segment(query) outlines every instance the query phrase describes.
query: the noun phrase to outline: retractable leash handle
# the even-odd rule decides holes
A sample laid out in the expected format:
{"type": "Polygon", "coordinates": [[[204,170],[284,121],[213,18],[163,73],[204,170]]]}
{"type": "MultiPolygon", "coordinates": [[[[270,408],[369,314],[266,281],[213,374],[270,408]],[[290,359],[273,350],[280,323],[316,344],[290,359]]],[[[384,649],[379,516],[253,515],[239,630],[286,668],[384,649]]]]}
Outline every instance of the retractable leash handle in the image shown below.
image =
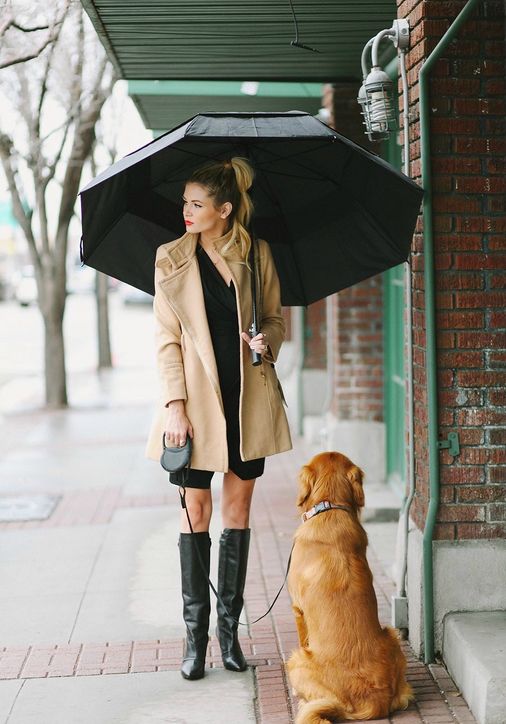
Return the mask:
{"type": "Polygon", "coordinates": [[[210,579],[208,575],[201,556],[200,551],[193,536],[195,535],[191,522],[187,507],[185,498],[186,494],[186,488],[183,484],[179,486],[180,501],[182,507],[185,511],[192,537],[196,553],[205,578],[207,581],[216,598],[223,608],[228,618],[239,625],[244,626],[250,626],[255,624],[267,616],[271,611],[278,599],[286,583],[290,567],[293,550],[295,543],[292,546],[288,559],[286,572],[281,586],[269,607],[265,613],[250,623],[243,623],[231,615],[219,594],[210,579]]]}

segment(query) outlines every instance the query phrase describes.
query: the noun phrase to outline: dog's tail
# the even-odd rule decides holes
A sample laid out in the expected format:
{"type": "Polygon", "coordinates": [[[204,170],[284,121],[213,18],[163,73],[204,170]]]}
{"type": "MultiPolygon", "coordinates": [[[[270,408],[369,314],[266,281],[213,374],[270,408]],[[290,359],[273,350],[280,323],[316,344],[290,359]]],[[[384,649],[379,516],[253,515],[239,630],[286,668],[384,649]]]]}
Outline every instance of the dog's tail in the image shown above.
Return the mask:
{"type": "MultiPolygon", "coordinates": [[[[356,720],[364,720],[380,718],[388,716],[389,710],[388,704],[375,702],[363,702],[362,707],[353,709],[347,708],[336,698],[332,697],[323,697],[306,702],[300,704],[295,724],[329,724],[337,718],[351,721],[356,720]]],[[[406,702],[403,708],[406,708],[409,701],[406,702]]]]}
{"type": "Polygon", "coordinates": [[[324,697],[306,702],[300,703],[296,720],[296,724],[331,724],[331,719],[342,718],[349,718],[343,706],[336,698],[330,697],[324,697]]]}

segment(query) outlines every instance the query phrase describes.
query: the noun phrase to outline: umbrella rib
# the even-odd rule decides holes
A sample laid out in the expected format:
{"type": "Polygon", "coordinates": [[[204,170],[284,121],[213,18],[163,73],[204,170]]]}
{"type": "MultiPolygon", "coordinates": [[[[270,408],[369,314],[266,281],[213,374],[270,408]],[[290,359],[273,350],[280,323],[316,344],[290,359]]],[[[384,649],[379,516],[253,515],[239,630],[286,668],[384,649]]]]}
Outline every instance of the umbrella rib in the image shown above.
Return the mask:
{"type": "MultiPolygon", "coordinates": [[[[306,180],[315,179],[327,180],[336,183],[329,177],[318,173],[304,166],[297,161],[294,162],[310,174],[300,175],[269,169],[269,173],[275,174],[289,178],[297,178],[306,180]]],[[[222,156],[200,154],[180,146],[179,151],[190,156],[208,161],[211,159],[218,161],[222,160],[222,156]]],[[[300,151],[298,154],[290,154],[286,156],[282,156],[278,154],[272,154],[274,160],[282,162],[288,160],[292,160],[296,155],[300,155],[300,151]]],[[[264,162],[258,161],[255,167],[257,169],[267,168],[269,162],[264,162]]],[[[172,176],[165,179],[174,182],[188,180],[186,179],[174,179],[172,176]]],[[[324,147],[324,144],[306,151],[309,153],[324,147]]],[[[230,146],[230,139],[223,140],[230,146]]],[[[244,153],[243,149],[239,149],[238,153],[244,153]]],[[[215,139],[218,142],[222,139],[215,139]]]]}
{"type": "MultiPolygon", "coordinates": [[[[314,170],[307,167],[300,163],[295,157],[301,155],[300,152],[296,154],[295,153],[288,156],[282,156],[278,154],[271,154],[277,160],[282,162],[287,160],[291,161],[305,171],[309,171],[313,176],[298,176],[294,174],[283,173],[282,171],[277,171],[269,169],[270,173],[276,174],[293,178],[301,178],[305,179],[310,178],[314,178],[329,181],[337,186],[337,182],[329,176],[325,174],[317,173],[314,170]]],[[[309,153],[324,147],[323,143],[321,146],[314,148],[308,149],[307,153],[309,153]]]]}

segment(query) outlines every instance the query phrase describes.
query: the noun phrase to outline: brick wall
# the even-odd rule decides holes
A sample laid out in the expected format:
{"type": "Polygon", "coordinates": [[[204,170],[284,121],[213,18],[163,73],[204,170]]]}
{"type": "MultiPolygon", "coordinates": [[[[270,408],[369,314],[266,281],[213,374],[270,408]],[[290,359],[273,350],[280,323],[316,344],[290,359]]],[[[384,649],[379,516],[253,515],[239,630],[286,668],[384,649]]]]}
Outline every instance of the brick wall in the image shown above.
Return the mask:
{"type": "MultiPolygon", "coordinates": [[[[332,298],[333,316],[337,321],[337,328],[328,331],[332,336],[333,355],[336,362],[334,373],[335,382],[331,406],[332,413],[340,420],[354,420],[383,421],[383,288],[381,276],[376,276],[339,293],[332,298]]],[[[364,134],[357,98],[359,82],[326,85],[322,104],[332,113],[329,124],[342,134],[364,146],[368,145],[367,138],[364,134]]],[[[378,152],[378,145],[372,145],[371,150],[378,152]]]]}
{"type": "Polygon", "coordinates": [[[332,411],[339,419],[383,421],[383,350],[382,281],[380,276],[376,276],[339,293],[335,298],[338,327],[334,340],[335,358],[337,362],[335,373],[335,386],[332,404],[332,411]]]}
{"type": "MultiPolygon", "coordinates": [[[[503,1],[482,1],[433,70],[431,77],[431,128],[436,286],[439,430],[443,439],[451,431],[458,431],[462,453],[453,460],[445,450],[440,455],[441,501],[435,538],[443,539],[470,539],[506,536],[506,351],[506,205],[505,155],[506,151],[505,11],[503,1]]],[[[411,48],[407,56],[410,91],[411,174],[420,178],[418,76],[422,64],[464,5],[464,0],[443,2],[439,0],[404,0],[398,3],[398,16],[409,19],[411,30],[411,48]]],[[[428,500],[427,425],[425,361],[424,269],[422,228],[419,221],[413,260],[413,302],[416,492],[412,515],[419,528],[423,529],[428,500]]]]}

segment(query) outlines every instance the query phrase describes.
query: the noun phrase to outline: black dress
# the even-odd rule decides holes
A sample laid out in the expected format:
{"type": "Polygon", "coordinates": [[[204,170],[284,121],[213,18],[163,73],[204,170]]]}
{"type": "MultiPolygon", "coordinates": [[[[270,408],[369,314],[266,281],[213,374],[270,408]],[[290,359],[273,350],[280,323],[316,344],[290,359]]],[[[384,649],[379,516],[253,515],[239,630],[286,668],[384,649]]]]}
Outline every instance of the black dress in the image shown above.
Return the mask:
{"type": "MultiPolygon", "coordinates": [[[[196,253],[199,266],[206,311],[217,367],[226,422],[229,468],[239,477],[244,480],[254,479],[263,474],[265,457],[245,462],[241,460],[240,452],[239,401],[241,384],[240,367],[240,348],[241,340],[238,325],[237,306],[233,282],[228,286],[203,248],[198,244],[196,253]]],[[[214,471],[190,469],[186,486],[196,488],[209,488],[214,471]]],[[[176,484],[181,484],[181,473],[170,473],[170,481],[176,484]]]]}

